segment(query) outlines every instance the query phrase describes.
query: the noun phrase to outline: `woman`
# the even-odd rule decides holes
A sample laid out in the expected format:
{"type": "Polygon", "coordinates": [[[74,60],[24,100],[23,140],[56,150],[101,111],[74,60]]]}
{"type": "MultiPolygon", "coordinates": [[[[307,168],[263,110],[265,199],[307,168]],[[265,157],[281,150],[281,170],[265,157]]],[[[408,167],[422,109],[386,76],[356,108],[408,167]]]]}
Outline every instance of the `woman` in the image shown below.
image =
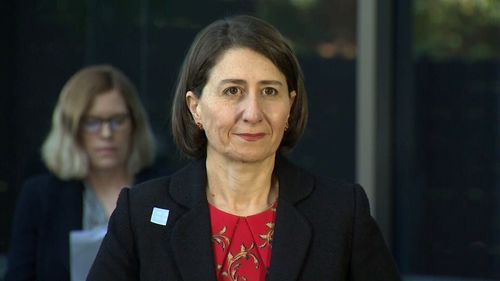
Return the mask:
{"type": "Polygon", "coordinates": [[[106,280],[307,280],[400,280],[393,260],[369,211],[366,195],[359,186],[313,176],[287,161],[282,155],[297,143],[304,129],[307,117],[307,100],[300,68],[295,56],[282,36],[269,24],[251,16],[238,16],[214,22],[198,34],[188,53],[181,70],[172,112],[172,128],[175,141],[183,152],[197,161],[169,177],[161,178],[122,192],[105,238],[88,277],[89,281],[106,280]]]}
{"type": "MultiPolygon", "coordinates": [[[[116,68],[106,65],[86,67],[73,75],[63,88],[53,114],[52,128],[42,147],[43,160],[50,173],[28,180],[23,187],[17,204],[12,234],[6,280],[70,280],[70,266],[72,271],[80,270],[78,264],[70,263],[70,253],[76,245],[70,241],[70,233],[79,230],[89,231],[107,225],[109,217],[114,209],[121,188],[157,176],[149,167],[153,163],[155,152],[155,144],[146,113],[140,101],[135,88],[126,76],[116,68]]],[[[88,260],[87,272],[93,259],[88,260]]]]}

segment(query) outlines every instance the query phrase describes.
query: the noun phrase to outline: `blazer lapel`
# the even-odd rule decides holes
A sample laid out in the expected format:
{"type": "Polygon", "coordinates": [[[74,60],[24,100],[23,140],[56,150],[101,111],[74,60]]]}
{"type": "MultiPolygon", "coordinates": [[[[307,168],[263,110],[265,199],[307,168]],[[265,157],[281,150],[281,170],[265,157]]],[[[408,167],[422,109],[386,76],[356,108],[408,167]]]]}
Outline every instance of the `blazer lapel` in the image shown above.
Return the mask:
{"type": "Polygon", "coordinates": [[[180,204],[188,208],[187,212],[178,219],[172,231],[171,241],[171,245],[177,265],[182,276],[182,280],[189,281],[207,280],[208,281],[216,281],[215,264],[212,252],[210,218],[208,204],[205,193],[206,179],[205,161],[198,161],[182,170],[172,178],[172,182],[170,188],[170,192],[173,198],[180,204]]]}
{"type": "Polygon", "coordinates": [[[276,227],[272,247],[272,253],[271,262],[268,279],[269,281],[288,280],[297,280],[311,240],[311,229],[304,217],[297,211],[295,207],[285,200],[279,199],[276,217],[276,227]]]}
{"type": "Polygon", "coordinates": [[[201,279],[206,280],[211,280],[215,281],[215,263],[213,257],[211,243],[210,222],[207,204],[199,204],[192,209],[181,218],[178,221],[173,229],[171,243],[175,258],[183,279],[187,281],[197,281],[201,279]]]}
{"type": "Polygon", "coordinates": [[[314,184],[313,177],[307,174],[282,157],[278,156],[275,169],[279,179],[280,186],[278,206],[277,210],[275,231],[273,239],[271,263],[267,281],[290,280],[297,280],[308,251],[312,235],[312,230],[306,218],[300,213],[295,204],[309,195],[312,191],[314,184]]]}

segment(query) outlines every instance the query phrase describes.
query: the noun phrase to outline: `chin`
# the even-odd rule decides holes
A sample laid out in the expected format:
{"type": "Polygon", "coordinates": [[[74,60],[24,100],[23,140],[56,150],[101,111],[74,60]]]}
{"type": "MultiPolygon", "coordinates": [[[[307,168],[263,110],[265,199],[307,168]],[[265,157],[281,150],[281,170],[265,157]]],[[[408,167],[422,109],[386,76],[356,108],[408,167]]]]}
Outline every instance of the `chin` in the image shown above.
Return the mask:
{"type": "Polygon", "coordinates": [[[104,159],[106,160],[96,161],[93,165],[94,167],[99,170],[105,170],[114,169],[119,167],[123,165],[122,163],[113,159],[104,159]]]}
{"type": "Polygon", "coordinates": [[[240,153],[231,157],[234,160],[246,163],[253,163],[263,161],[270,158],[275,156],[275,153],[258,153],[252,152],[254,153],[248,152],[250,153],[240,153]]]}

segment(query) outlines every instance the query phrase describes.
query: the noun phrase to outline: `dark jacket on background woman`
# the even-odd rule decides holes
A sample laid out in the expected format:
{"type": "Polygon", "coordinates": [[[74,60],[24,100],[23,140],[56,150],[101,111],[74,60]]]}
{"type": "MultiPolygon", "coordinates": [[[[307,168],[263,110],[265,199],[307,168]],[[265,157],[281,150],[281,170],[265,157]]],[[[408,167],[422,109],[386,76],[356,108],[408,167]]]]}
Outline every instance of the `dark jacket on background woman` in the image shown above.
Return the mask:
{"type": "MultiPolygon", "coordinates": [[[[21,280],[54,281],[61,281],[70,280],[70,264],[69,233],[73,230],[82,230],[83,202],[84,183],[80,180],[64,181],[51,174],[44,174],[28,180],[23,186],[16,206],[8,259],[6,281],[21,280]]],[[[147,169],[137,175],[136,182],[138,183],[160,175],[155,169],[147,169]]]]}

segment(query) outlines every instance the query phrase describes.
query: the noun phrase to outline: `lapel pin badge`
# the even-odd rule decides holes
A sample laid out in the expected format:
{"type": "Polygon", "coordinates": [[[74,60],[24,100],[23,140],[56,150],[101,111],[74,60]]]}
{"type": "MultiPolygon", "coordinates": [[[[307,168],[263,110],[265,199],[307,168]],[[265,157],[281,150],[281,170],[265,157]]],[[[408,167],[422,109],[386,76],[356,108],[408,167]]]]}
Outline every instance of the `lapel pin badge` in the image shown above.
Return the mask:
{"type": "Polygon", "coordinates": [[[167,209],[165,209],[154,207],[152,212],[150,222],[152,222],[152,223],[165,226],[167,222],[169,214],[169,210],[167,209]]]}

